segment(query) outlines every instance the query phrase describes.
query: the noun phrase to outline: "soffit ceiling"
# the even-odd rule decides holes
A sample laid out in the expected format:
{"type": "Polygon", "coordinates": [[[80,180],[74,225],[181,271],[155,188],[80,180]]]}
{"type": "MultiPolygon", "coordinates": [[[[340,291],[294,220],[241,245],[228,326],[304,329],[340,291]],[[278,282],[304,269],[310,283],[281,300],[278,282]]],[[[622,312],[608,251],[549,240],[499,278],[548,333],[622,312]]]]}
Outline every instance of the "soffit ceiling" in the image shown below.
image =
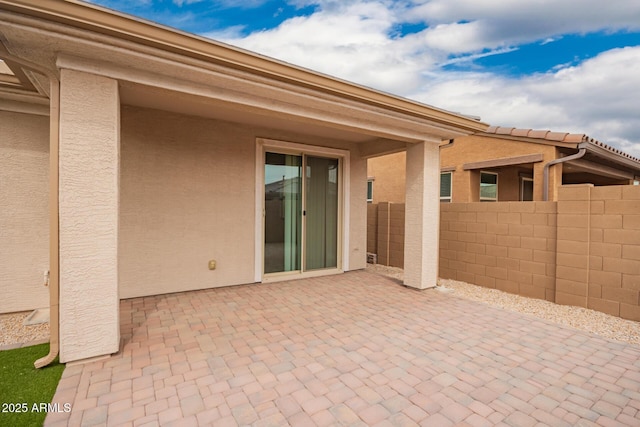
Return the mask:
{"type": "Polygon", "coordinates": [[[278,114],[265,111],[257,111],[253,109],[210,98],[199,96],[128,82],[120,82],[120,96],[122,104],[138,107],[154,109],[212,119],[238,123],[255,128],[274,129],[305,135],[312,135],[332,139],[357,143],[378,140],[378,136],[344,130],[328,126],[321,126],[301,120],[285,119],[278,114]]]}

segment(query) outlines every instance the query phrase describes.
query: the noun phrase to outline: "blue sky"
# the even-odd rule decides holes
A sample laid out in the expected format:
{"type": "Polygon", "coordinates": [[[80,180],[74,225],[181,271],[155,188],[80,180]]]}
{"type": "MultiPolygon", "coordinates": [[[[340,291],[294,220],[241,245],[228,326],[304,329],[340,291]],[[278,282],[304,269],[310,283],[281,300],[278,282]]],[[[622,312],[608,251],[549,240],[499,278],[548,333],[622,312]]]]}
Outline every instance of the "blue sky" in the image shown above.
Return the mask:
{"type": "Polygon", "coordinates": [[[476,116],[493,125],[583,133],[640,158],[640,3],[636,0],[613,0],[603,5],[601,0],[216,0],[93,0],[97,4],[155,22],[227,43],[331,75],[442,108],[476,116]]]}

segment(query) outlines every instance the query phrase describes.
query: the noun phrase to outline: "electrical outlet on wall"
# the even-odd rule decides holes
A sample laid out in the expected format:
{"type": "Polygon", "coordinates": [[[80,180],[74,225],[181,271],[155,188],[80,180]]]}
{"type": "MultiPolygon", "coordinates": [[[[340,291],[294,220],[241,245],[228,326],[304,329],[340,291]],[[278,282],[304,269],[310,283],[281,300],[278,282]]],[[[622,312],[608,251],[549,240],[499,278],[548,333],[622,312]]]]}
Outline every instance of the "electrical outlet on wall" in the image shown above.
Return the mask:
{"type": "Polygon", "coordinates": [[[211,260],[208,262],[208,266],[209,270],[215,270],[216,268],[216,262],[215,260],[211,260]]]}

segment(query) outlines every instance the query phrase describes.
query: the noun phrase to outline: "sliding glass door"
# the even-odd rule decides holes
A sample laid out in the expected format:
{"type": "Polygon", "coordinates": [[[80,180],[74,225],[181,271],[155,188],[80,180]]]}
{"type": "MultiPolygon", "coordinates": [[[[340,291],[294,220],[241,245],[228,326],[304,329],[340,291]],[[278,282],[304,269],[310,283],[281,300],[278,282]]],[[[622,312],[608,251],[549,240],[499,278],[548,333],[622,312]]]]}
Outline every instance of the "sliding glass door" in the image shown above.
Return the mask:
{"type": "Polygon", "coordinates": [[[306,156],[305,187],[306,191],[305,204],[306,220],[305,239],[305,270],[311,270],[337,267],[338,217],[338,159],[306,156]]]}
{"type": "Polygon", "coordinates": [[[330,158],[267,152],[265,156],[264,217],[264,274],[325,269],[338,267],[338,250],[339,172],[339,159],[330,158]]]}
{"type": "Polygon", "coordinates": [[[264,273],[295,271],[301,269],[300,255],[301,251],[302,227],[302,156],[273,153],[266,153],[265,166],[265,191],[264,260],[264,273]]]}

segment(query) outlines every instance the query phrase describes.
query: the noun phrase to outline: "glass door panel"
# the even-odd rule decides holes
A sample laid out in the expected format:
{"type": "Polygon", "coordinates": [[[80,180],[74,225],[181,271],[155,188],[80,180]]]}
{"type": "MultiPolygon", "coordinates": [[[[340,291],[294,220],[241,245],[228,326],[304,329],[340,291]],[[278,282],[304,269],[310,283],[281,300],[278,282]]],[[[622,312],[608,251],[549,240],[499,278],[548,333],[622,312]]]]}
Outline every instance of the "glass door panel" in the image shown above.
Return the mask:
{"type": "Polygon", "coordinates": [[[265,162],[265,195],[264,252],[264,274],[271,273],[301,270],[302,208],[302,156],[266,152],[265,162]]]}
{"type": "Polygon", "coordinates": [[[338,239],[338,171],[339,163],[338,159],[306,156],[305,161],[305,243],[305,270],[311,270],[337,267],[338,239]]]}

